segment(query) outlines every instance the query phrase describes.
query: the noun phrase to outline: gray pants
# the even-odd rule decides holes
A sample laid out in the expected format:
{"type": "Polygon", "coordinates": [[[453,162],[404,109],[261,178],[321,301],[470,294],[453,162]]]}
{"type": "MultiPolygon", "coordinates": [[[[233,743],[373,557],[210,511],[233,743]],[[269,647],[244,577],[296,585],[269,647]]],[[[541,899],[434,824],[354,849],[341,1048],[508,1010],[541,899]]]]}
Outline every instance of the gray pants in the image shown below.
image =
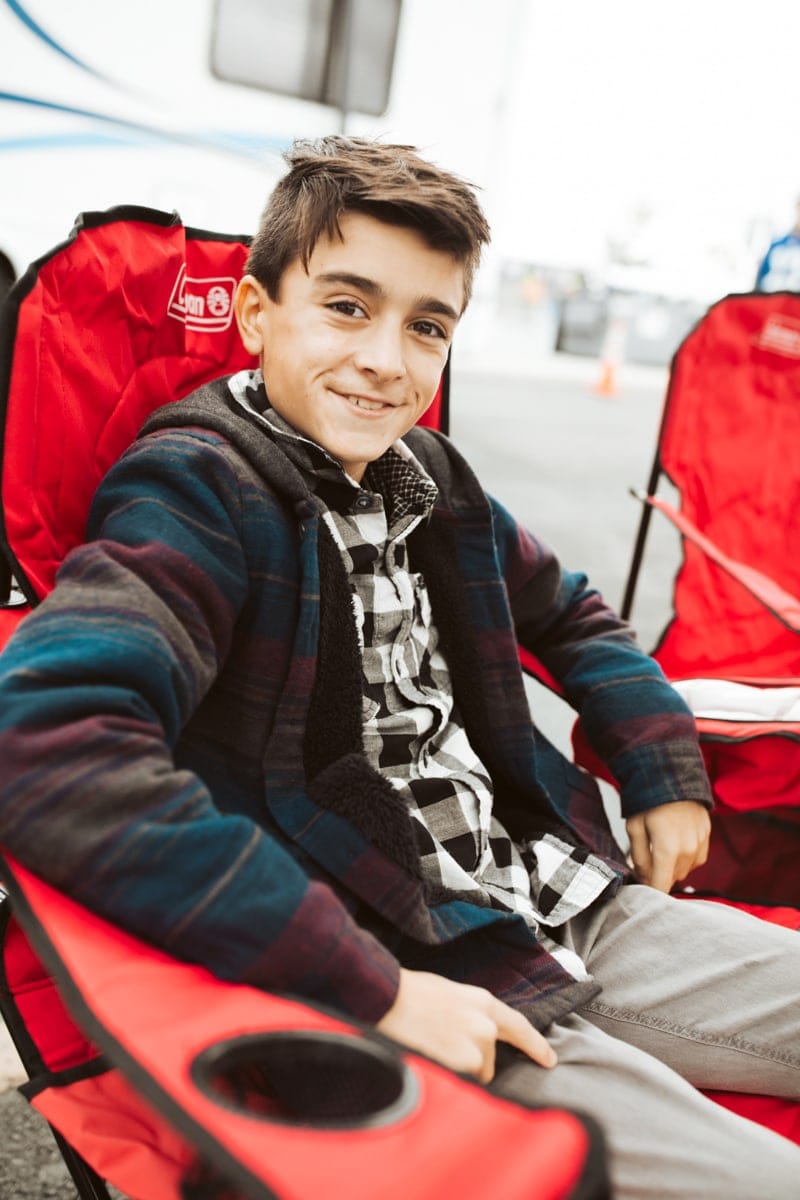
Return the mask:
{"type": "Polygon", "coordinates": [[[569,923],[559,938],[578,953],[604,991],[592,1002],[546,1032],[560,1059],[551,1072],[517,1058],[497,1071],[496,1086],[501,1095],[581,1109],[595,1117],[607,1134],[615,1197],[641,1200],[800,1200],[800,1147],[761,1126],[732,1114],[695,1089],[716,1088],[800,1099],[800,935],[713,902],[676,900],[643,886],[633,885],[569,923]]]}

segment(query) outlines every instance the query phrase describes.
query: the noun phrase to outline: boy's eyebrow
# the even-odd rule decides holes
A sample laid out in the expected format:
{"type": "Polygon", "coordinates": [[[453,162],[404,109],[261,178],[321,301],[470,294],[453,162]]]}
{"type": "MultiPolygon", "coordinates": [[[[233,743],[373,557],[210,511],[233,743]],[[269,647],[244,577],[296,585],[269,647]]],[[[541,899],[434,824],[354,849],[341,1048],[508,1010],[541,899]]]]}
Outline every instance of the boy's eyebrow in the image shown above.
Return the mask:
{"type": "MultiPolygon", "coordinates": [[[[353,273],[345,272],[326,272],[316,276],[317,281],[326,284],[339,284],[351,287],[379,299],[385,298],[385,290],[377,281],[353,273]]],[[[415,304],[424,311],[434,313],[458,321],[460,314],[449,304],[433,296],[420,296],[415,304]]]]}

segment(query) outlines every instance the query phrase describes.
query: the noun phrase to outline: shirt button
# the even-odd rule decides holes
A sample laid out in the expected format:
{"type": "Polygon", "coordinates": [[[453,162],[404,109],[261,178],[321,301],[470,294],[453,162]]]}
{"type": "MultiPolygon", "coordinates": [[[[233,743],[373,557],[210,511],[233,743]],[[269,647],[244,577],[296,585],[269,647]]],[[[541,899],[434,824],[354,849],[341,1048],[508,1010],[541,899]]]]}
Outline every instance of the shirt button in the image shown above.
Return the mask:
{"type": "Polygon", "coordinates": [[[372,508],[372,497],[362,493],[355,499],[355,507],[363,511],[372,508]]]}

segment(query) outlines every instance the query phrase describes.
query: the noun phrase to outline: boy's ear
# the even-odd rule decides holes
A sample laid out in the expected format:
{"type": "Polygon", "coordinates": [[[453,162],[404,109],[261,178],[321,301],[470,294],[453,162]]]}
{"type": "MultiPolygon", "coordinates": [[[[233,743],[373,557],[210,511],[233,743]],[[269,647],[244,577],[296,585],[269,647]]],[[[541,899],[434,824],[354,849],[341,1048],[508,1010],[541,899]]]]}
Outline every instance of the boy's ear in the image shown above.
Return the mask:
{"type": "Polygon", "coordinates": [[[265,289],[252,275],[245,275],[238,284],[234,299],[234,310],[241,338],[245,348],[252,356],[261,357],[265,347],[266,323],[265,319],[268,300],[265,289]]]}

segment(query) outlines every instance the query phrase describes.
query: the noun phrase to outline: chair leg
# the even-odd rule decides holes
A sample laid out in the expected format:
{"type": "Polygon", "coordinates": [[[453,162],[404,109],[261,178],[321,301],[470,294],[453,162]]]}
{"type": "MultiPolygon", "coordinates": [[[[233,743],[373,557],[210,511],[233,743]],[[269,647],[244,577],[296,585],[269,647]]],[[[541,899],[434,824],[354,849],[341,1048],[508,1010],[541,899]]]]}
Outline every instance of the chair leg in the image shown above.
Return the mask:
{"type": "Polygon", "coordinates": [[[75,1149],[56,1129],[50,1126],[52,1134],[77,1190],[78,1197],[82,1200],[112,1200],[104,1182],[75,1149]]]}

